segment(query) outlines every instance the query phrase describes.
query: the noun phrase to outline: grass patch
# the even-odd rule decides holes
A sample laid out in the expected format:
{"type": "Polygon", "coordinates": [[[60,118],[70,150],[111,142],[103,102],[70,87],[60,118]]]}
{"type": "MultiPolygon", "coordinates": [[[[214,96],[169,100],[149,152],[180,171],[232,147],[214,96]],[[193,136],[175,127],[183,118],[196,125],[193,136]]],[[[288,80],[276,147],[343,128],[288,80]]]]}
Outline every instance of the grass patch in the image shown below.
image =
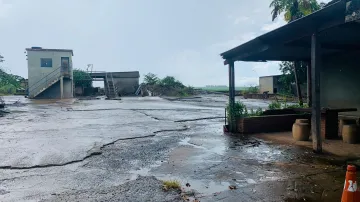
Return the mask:
{"type": "Polygon", "coordinates": [[[177,189],[177,190],[181,189],[181,183],[179,181],[175,180],[164,180],[163,183],[163,189],[166,191],[172,189],[177,189]]]}

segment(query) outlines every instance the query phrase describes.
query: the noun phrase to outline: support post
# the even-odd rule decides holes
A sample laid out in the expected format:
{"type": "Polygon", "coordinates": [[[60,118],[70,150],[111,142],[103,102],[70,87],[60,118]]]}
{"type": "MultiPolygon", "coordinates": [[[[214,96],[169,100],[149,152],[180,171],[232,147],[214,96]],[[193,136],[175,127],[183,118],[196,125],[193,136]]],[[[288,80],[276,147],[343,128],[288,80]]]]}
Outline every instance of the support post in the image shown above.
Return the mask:
{"type": "Polygon", "coordinates": [[[321,153],[322,151],[321,127],[321,122],[320,99],[320,71],[322,63],[321,46],[316,32],[312,35],[311,52],[311,79],[312,87],[311,91],[312,97],[312,110],[311,127],[313,146],[313,151],[317,153],[321,153]]]}
{"type": "Polygon", "coordinates": [[[307,67],[307,97],[308,95],[307,99],[307,103],[310,108],[312,105],[312,93],[311,88],[312,90],[311,85],[312,85],[311,78],[311,61],[309,61],[307,67]]]}
{"type": "Polygon", "coordinates": [[[298,73],[297,69],[298,70],[300,65],[299,61],[295,61],[294,64],[294,73],[296,85],[297,92],[299,104],[301,106],[303,106],[303,103],[301,89],[300,84],[298,78],[298,73]]]}
{"type": "Polygon", "coordinates": [[[60,81],[60,98],[63,99],[63,76],[61,76],[60,81]]]}
{"type": "Polygon", "coordinates": [[[235,104],[235,80],[234,65],[234,61],[228,61],[229,69],[229,103],[230,109],[228,110],[232,110],[228,113],[232,116],[230,117],[229,118],[229,126],[230,132],[236,132],[236,122],[235,117],[233,111],[235,104]]]}

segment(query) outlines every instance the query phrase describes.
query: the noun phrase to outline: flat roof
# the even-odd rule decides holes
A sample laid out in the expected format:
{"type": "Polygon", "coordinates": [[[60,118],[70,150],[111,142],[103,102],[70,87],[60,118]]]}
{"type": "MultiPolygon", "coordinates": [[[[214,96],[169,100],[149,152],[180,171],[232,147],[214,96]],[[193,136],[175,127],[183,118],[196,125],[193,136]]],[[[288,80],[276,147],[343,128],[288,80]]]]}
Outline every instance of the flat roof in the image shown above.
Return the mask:
{"type": "Polygon", "coordinates": [[[73,50],[69,49],[47,49],[39,47],[33,47],[31,48],[26,48],[26,51],[41,51],[56,52],[71,52],[72,56],[74,55],[73,52],[73,50]]]}
{"type": "Polygon", "coordinates": [[[250,61],[255,62],[278,61],[309,61],[311,58],[311,39],[313,34],[317,33],[318,37],[321,41],[323,50],[322,52],[324,57],[331,57],[340,53],[344,53],[347,51],[360,50],[360,20],[346,22],[346,0],[339,1],[333,1],[326,7],[309,15],[294,21],[274,30],[264,34],[256,38],[234,48],[220,54],[223,59],[230,61],[250,61]]]}
{"type": "Polygon", "coordinates": [[[111,77],[111,75],[115,78],[139,78],[140,76],[140,75],[139,71],[131,71],[127,72],[91,72],[89,73],[91,77],[106,77],[106,75],[110,77],[111,77]]]}

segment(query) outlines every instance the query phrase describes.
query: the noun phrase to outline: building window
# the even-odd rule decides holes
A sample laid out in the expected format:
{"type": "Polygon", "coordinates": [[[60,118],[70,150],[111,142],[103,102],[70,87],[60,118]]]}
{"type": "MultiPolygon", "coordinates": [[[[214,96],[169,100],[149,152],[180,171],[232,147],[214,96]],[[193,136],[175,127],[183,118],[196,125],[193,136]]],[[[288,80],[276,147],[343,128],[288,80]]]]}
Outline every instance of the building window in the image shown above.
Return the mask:
{"type": "Polygon", "coordinates": [[[52,59],[50,58],[41,58],[41,67],[52,67],[52,59]]]}

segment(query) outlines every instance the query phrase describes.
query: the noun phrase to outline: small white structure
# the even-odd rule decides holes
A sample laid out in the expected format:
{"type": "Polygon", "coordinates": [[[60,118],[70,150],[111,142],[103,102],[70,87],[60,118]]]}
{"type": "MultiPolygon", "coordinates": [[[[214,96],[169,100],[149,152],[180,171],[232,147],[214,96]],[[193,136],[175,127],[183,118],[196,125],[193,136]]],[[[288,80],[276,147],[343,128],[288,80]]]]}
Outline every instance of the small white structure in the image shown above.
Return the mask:
{"type": "Polygon", "coordinates": [[[271,94],[275,94],[279,92],[280,89],[279,88],[281,87],[279,83],[279,77],[280,79],[281,75],[273,75],[271,76],[267,76],[259,77],[259,81],[260,93],[262,93],[267,92],[271,94]]]}
{"type": "Polygon", "coordinates": [[[73,51],[68,49],[44,49],[39,47],[26,48],[27,53],[28,67],[28,94],[29,98],[38,98],[53,99],[72,98],[73,96],[73,72],[72,61],[73,51]]]}

